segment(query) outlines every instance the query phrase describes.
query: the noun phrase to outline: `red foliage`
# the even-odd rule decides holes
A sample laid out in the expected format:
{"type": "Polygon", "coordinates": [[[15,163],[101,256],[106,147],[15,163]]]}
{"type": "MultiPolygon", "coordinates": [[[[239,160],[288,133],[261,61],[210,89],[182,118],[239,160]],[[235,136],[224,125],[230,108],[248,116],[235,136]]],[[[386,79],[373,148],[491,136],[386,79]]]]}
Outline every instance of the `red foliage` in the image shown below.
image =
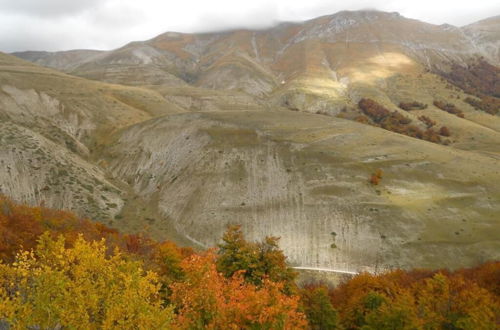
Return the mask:
{"type": "Polygon", "coordinates": [[[371,99],[364,98],[360,100],[358,104],[362,111],[374,121],[374,122],[379,123],[386,118],[392,113],[384,107],[378,103],[371,99]]]}
{"type": "Polygon", "coordinates": [[[449,72],[438,71],[437,73],[443,76],[450,82],[470,94],[478,96],[488,95],[496,98],[500,97],[500,68],[490,64],[481,58],[465,66],[454,63],[449,72]]]}
{"type": "Polygon", "coordinates": [[[427,104],[425,104],[415,101],[411,102],[401,102],[399,105],[400,108],[407,111],[416,110],[422,110],[427,108],[427,104]]]}
{"type": "Polygon", "coordinates": [[[450,132],[448,128],[445,126],[444,126],[440,128],[439,133],[442,136],[448,137],[450,136],[450,132]]]}
{"type": "Polygon", "coordinates": [[[438,108],[451,114],[454,114],[461,118],[464,118],[464,113],[453,104],[451,103],[447,103],[440,101],[434,101],[433,104],[435,106],[438,108]]]}
{"type": "Polygon", "coordinates": [[[436,122],[430,118],[424,115],[420,116],[417,118],[422,122],[429,128],[434,127],[432,126],[436,125],[436,122]]]}
{"type": "MultiPolygon", "coordinates": [[[[28,250],[34,248],[40,235],[48,230],[53,236],[64,235],[68,245],[72,245],[81,233],[86,240],[92,241],[106,239],[106,243],[110,252],[117,248],[124,252],[133,254],[151,264],[148,260],[153,258],[156,252],[163,243],[158,243],[143,235],[131,235],[121,234],[116,230],[99,223],[77,217],[73,213],[41,207],[33,207],[15,203],[9,199],[0,195],[0,260],[7,262],[12,261],[19,250],[23,249],[28,250]]],[[[190,249],[186,249],[188,255],[190,249]]]]}
{"type": "MultiPolygon", "coordinates": [[[[364,98],[359,101],[359,106],[363,112],[375,122],[378,126],[390,131],[435,143],[441,143],[441,140],[438,134],[432,130],[423,131],[415,125],[411,125],[411,119],[402,115],[398,111],[391,112],[387,109],[373,100],[364,98]]],[[[421,116],[425,118],[419,120],[429,120],[425,123],[428,125],[435,122],[424,116],[421,116]]],[[[373,178],[373,182],[377,182],[377,178],[373,178]]]]}

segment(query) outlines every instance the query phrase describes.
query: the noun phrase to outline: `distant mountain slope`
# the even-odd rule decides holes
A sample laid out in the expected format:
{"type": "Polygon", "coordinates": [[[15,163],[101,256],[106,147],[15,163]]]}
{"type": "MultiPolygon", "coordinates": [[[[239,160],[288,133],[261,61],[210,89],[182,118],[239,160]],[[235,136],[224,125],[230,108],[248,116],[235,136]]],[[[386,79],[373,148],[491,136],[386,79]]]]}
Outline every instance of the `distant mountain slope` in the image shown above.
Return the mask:
{"type": "Polygon", "coordinates": [[[271,29],[258,31],[244,30],[199,34],[165,33],[147,41],[130,43],[116,50],[89,54],[85,51],[60,52],[49,55],[42,52],[38,58],[31,53],[15,53],[20,57],[86,78],[129,85],[192,86],[212,89],[244,92],[265,100],[272,104],[310,112],[328,112],[335,115],[343,108],[355,106],[359,100],[359,90],[370,89],[373,94],[390,85],[389,80],[398,75],[417,76],[427,70],[446,73],[454,64],[466,67],[471,62],[482,56],[493,65],[500,66],[498,38],[499,23],[496,17],[461,28],[445,25],[434,25],[403,17],[398,14],[375,11],[344,11],[333,15],[325,16],[301,23],[283,23],[271,29]]]}
{"type": "Polygon", "coordinates": [[[218,88],[241,88],[254,93],[270,92],[282,79],[290,80],[301,74],[321,75],[331,77],[332,72],[347,68],[356,58],[365,61],[388,50],[398,52],[428,67],[439,66],[444,62],[454,61],[462,63],[473,56],[484,56],[495,65],[499,65],[498,44],[490,40],[498,40],[498,17],[483,21],[461,28],[445,25],[438,26],[403,17],[398,14],[373,11],[346,11],[300,23],[284,23],[270,29],[261,31],[238,30],[218,33],[196,34],[166,33],[145,42],[134,42],[116,50],[104,52],[94,52],[89,50],[49,53],[20,52],[15,55],[40,64],[94,79],[132,84],[137,84],[137,79],[142,79],[144,84],[180,83],[175,77],[190,83],[195,82],[202,86],[218,88]],[[133,79],[124,73],[132,67],[136,75],[133,79]],[[251,81],[255,86],[243,86],[251,81]],[[231,83],[227,82],[229,77],[235,80],[231,83]],[[353,53],[358,55],[352,59],[353,53]]]}
{"type": "Polygon", "coordinates": [[[492,17],[469,25],[462,28],[462,30],[470,39],[477,51],[481,53],[491,62],[497,66],[500,66],[500,15],[498,16],[492,17]]]}
{"type": "Polygon", "coordinates": [[[80,65],[82,63],[90,60],[102,52],[103,51],[91,50],[71,50],[67,51],[54,52],[36,51],[29,51],[12,54],[25,60],[44,66],[64,71],[69,71],[80,65]]]}

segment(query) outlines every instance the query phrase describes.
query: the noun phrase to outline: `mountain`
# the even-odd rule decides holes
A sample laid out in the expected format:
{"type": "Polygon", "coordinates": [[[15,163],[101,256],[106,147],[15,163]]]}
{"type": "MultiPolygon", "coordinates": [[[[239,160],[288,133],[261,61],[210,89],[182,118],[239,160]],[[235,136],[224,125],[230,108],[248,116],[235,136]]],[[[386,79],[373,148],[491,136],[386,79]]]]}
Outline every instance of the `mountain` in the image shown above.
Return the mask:
{"type": "Polygon", "coordinates": [[[0,162],[7,169],[0,177],[2,192],[21,201],[71,209],[126,231],[145,230],[158,239],[169,238],[198,247],[213,246],[229,223],[242,224],[248,238],[259,239],[266,235],[281,236],[280,244],[294,265],[351,271],[404,267],[460,267],[499,257],[500,172],[499,61],[498,17],[460,28],[447,25],[433,25],[402,17],[398,14],[373,11],[343,12],[300,23],[283,23],[271,29],[257,31],[241,30],[200,34],[166,33],[147,41],[130,43],[113,51],[26,52],[13,54],[38,65],[5,54],[0,57],[0,113],[1,123],[0,162]]]}
{"type": "Polygon", "coordinates": [[[500,62],[500,16],[495,16],[469,25],[463,28],[462,29],[473,45],[473,47],[486,56],[490,61],[498,66],[500,62]]]}

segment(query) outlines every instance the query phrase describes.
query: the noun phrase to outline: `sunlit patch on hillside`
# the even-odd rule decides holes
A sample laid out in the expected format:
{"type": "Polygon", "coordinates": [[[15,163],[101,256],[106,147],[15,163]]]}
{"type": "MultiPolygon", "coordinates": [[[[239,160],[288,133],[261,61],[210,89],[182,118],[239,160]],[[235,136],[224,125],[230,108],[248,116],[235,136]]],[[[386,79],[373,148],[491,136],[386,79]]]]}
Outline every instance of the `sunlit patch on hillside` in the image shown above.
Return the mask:
{"type": "Polygon", "coordinates": [[[428,207],[430,204],[438,202],[441,200],[453,198],[459,198],[469,196],[470,194],[454,192],[445,189],[441,186],[429,183],[411,182],[398,182],[398,186],[386,186],[387,191],[388,193],[384,195],[388,199],[395,205],[402,206],[407,208],[410,207],[421,208],[428,207]]]}
{"type": "Polygon", "coordinates": [[[385,52],[385,53],[371,57],[362,65],[357,65],[356,67],[352,67],[348,72],[353,82],[360,82],[372,84],[376,82],[377,79],[385,79],[395,75],[395,74],[407,72],[415,70],[417,68],[417,64],[411,59],[404,54],[392,52],[385,52]]]}
{"type": "Polygon", "coordinates": [[[308,92],[325,97],[334,98],[338,98],[343,97],[346,90],[346,85],[340,82],[335,81],[331,79],[323,78],[318,78],[308,77],[306,78],[298,79],[293,82],[293,86],[292,84],[288,85],[291,87],[295,87],[306,90],[308,92]]]}

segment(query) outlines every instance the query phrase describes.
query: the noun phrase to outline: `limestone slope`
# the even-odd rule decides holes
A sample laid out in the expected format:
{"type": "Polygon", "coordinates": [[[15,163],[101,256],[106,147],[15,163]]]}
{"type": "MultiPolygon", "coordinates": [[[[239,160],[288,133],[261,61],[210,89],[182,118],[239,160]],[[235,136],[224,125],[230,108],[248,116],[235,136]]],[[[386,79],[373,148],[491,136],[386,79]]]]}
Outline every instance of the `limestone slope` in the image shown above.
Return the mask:
{"type": "Polygon", "coordinates": [[[1,120],[0,141],[0,162],[2,166],[0,185],[1,192],[21,201],[36,204],[43,203],[47,206],[74,210],[83,215],[88,215],[101,220],[113,218],[122,208],[124,195],[120,188],[106,178],[106,172],[94,163],[93,156],[94,151],[111,133],[129,125],[149,119],[157,115],[182,111],[179,107],[169,103],[154,91],[89,81],[36,66],[8,55],[0,54],[0,116],[1,120]]]}
{"type": "Polygon", "coordinates": [[[154,201],[162,215],[174,223],[176,230],[190,240],[193,245],[206,247],[215,244],[228,224],[242,224],[245,232],[253,240],[271,234],[281,237],[281,246],[295,265],[319,267],[356,271],[366,268],[371,270],[395,267],[455,267],[497,257],[500,245],[496,235],[499,229],[500,191],[496,184],[500,178],[500,160],[414,139],[337,118],[286,111],[228,111],[174,115],[155,119],[133,126],[117,134],[103,156],[112,174],[129,181],[136,193],[146,200],[154,201]],[[378,168],[385,172],[380,186],[370,186],[368,176],[378,168]]]}

